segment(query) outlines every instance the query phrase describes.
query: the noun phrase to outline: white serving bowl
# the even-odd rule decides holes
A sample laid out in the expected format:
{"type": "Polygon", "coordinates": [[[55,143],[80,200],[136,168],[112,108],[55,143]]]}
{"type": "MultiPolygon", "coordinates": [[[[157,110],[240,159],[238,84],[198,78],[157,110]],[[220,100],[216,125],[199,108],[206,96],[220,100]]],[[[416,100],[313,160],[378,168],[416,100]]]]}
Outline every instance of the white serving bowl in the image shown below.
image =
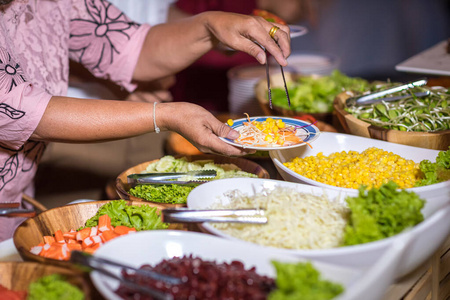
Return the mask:
{"type": "MultiPolygon", "coordinates": [[[[450,197],[445,202],[427,201],[422,211],[425,220],[411,229],[392,237],[369,243],[358,245],[326,249],[299,250],[268,247],[286,255],[296,255],[302,257],[331,263],[360,268],[371,266],[381,256],[384,251],[403,238],[410,239],[407,251],[403,254],[403,258],[396,270],[396,276],[400,277],[412,271],[426,261],[439,247],[450,233],[450,197]]],[[[326,193],[329,199],[345,203],[345,196],[356,196],[359,191],[350,189],[342,190],[331,189],[308,185],[268,179],[248,178],[240,178],[238,179],[225,179],[206,183],[197,187],[189,194],[187,202],[188,208],[195,209],[203,209],[210,208],[213,203],[217,202],[225,204],[230,200],[222,195],[231,190],[238,190],[251,195],[264,189],[272,189],[278,186],[289,188],[293,188],[297,191],[320,195],[326,193]]],[[[202,223],[201,228],[206,231],[225,238],[234,240],[238,239],[215,228],[209,223],[202,223]]]]}
{"type": "MultiPolygon", "coordinates": [[[[298,262],[307,260],[294,256],[290,256],[255,245],[238,241],[232,241],[201,233],[168,230],[162,231],[157,230],[141,232],[117,238],[104,245],[95,252],[94,256],[116,261],[135,267],[139,267],[145,264],[155,265],[164,259],[168,259],[192,254],[206,260],[213,260],[217,262],[230,262],[234,260],[239,260],[244,263],[246,269],[254,267],[259,274],[274,277],[276,273],[270,261],[275,260],[285,262],[298,262]]],[[[381,299],[389,285],[393,282],[395,268],[405,245],[400,243],[386,251],[378,262],[369,269],[361,269],[339,266],[312,260],[314,267],[319,270],[323,278],[342,284],[346,291],[337,298],[342,300],[365,299],[381,299]]],[[[113,292],[119,285],[118,281],[109,278],[98,272],[91,272],[91,278],[95,286],[107,300],[122,299],[113,292]]],[[[119,275],[120,270],[117,268],[107,267],[114,274],[119,275]]]]}
{"type": "MultiPolygon", "coordinates": [[[[284,166],[283,163],[288,162],[297,157],[303,158],[310,156],[314,156],[321,152],[326,156],[336,152],[345,151],[353,151],[362,152],[370,147],[374,147],[392,152],[406,159],[412,160],[417,163],[426,159],[435,162],[437,156],[440,151],[392,143],[384,141],[346,134],[327,132],[322,132],[320,136],[312,145],[313,148],[307,147],[292,149],[270,151],[270,156],[279,173],[283,179],[287,181],[307,184],[347,192],[354,191],[355,189],[337,187],[319,182],[305,177],[284,166]]],[[[406,190],[412,191],[425,198],[430,202],[437,202],[442,203],[447,201],[450,197],[450,181],[447,181],[427,186],[409,188],[406,190]]]]}

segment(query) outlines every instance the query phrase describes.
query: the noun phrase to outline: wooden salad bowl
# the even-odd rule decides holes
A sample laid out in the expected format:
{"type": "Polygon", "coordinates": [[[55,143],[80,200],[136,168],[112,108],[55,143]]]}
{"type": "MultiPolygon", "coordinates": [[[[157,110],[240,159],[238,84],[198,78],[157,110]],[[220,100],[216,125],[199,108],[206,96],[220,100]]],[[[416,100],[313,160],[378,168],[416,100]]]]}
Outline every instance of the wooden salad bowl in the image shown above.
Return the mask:
{"type": "Polygon", "coordinates": [[[345,93],[340,93],[335,99],[333,103],[333,107],[341,126],[346,133],[364,137],[376,139],[390,142],[400,144],[437,150],[448,150],[450,145],[450,130],[445,130],[437,132],[409,132],[383,128],[378,126],[372,125],[353,116],[345,110],[346,106],[345,102],[350,96],[345,93]]]}
{"type": "MultiPolygon", "coordinates": [[[[57,230],[68,231],[71,229],[77,229],[84,226],[85,222],[96,214],[100,207],[110,202],[111,201],[98,201],[79,203],[53,208],[41,213],[34,217],[26,220],[18,226],[13,236],[13,241],[15,246],[23,260],[28,261],[33,261],[65,267],[73,267],[70,262],[48,258],[33,254],[30,251],[31,248],[43,242],[43,235],[53,235],[57,230]]],[[[168,229],[182,229],[182,224],[171,224],[168,229]]],[[[147,203],[141,201],[137,202],[129,201],[128,205],[146,205],[147,203]]],[[[156,205],[151,205],[156,207],[159,212],[164,207],[156,205]]]]}
{"type": "Polygon", "coordinates": [[[20,291],[28,290],[29,285],[44,276],[55,274],[63,275],[66,281],[78,287],[84,294],[86,300],[92,299],[92,287],[84,276],[80,276],[80,273],[75,271],[74,270],[53,265],[49,265],[33,262],[0,262],[0,284],[5,287],[11,290],[20,291]]]}
{"type": "MultiPolygon", "coordinates": [[[[256,175],[260,178],[270,178],[268,171],[258,164],[250,160],[242,158],[229,157],[207,154],[202,154],[198,155],[177,155],[173,157],[178,158],[185,157],[189,162],[201,160],[213,160],[215,164],[234,164],[242,170],[256,175]]],[[[141,198],[136,197],[130,194],[129,193],[130,188],[127,182],[127,176],[136,173],[140,173],[146,169],[149,164],[158,161],[158,159],[142,163],[128,169],[120,174],[116,179],[116,190],[118,194],[122,199],[134,201],[143,201],[149,204],[167,208],[180,207],[186,207],[186,204],[168,204],[149,201],[141,198]]]]}

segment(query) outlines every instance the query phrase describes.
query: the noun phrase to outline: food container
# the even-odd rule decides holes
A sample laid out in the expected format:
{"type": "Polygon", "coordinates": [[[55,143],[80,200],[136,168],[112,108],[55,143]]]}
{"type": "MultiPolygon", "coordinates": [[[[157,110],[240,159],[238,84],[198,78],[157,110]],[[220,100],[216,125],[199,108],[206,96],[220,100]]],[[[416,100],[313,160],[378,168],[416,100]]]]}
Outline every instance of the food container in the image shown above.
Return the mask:
{"type": "MultiPolygon", "coordinates": [[[[48,258],[33,254],[30,251],[31,248],[43,242],[43,236],[48,235],[52,236],[58,229],[64,232],[72,229],[76,230],[85,225],[86,221],[96,214],[100,207],[111,201],[95,201],[89,202],[73,204],[50,209],[26,220],[18,226],[13,236],[13,241],[16,248],[23,260],[28,261],[33,261],[48,264],[56,265],[64,267],[73,267],[70,262],[48,258]]],[[[129,205],[144,205],[147,203],[129,201],[129,205]]],[[[169,228],[176,229],[181,229],[180,224],[169,225],[169,228]]],[[[162,210],[162,207],[157,208],[162,210]]]]}
{"type": "MultiPolygon", "coordinates": [[[[237,158],[213,155],[203,154],[202,155],[182,156],[174,156],[177,158],[185,157],[189,162],[201,160],[212,160],[216,164],[233,164],[240,168],[243,171],[254,174],[261,178],[270,178],[269,173],[265,169],[255,162],[242,158],[237,158]]],[[[122,199],[136,201],[143,201],[150,205],[155,205],[159,207],[185,207],[185,204],[169,204],[154,202],[133,196],[129,193],[130,187],[127,183],[127,176],[136,173],[140,173],[146,169],[149,164],[159,160],[153,160],[151,161],[145,162],[128,169],[120,174],[116,179],[116,191],[122,199]]]]}
{"type": "MultiPolygon", "coordinates": [[[[427,202],[421,211],[425,219],[414,227],[401,233],[388,238],[364,244],[324,249],[287,249],[264,246],[277,252],[288,255],[294,255],[304,258],[342,265],[347,267],[366,268],[371,266],[381,257],[382,253],[398,242],[408,240],[407,245],[403,252],[394,276],[398,278],[411,272],[425,262],[442,244],[450,233],[450,199],[448,195],[450,189],[446,189],[447,194],[441,190],[441,198],[436,201],[427,197],[421,197],[427,202]]],[[[192,209],[206,209],[218,201],[225,204],[230,200],[223,195],[231,190],[238,190],[244,193],[251,195],[264,189],[273,189],[277,187],[281,187],[315,195],[321,195],[326,194],[330,200],[345,203],[345,197],[358,195],[357,190],[339,190],[296,183],[267,179],[248,178],[240,180],[230,179],[224,179],[202,185],[193,190],[188,197],[188,207],[192,209]]],[[[204,231],[231,240],[240,240],[239,238],[230,235],[214,227],[209,223],[203,223],[200,228],[204,231]]]]}
{"type": "Polygon", "coordinates": [[[23,291],[28,289],[29,285],[44,276],[55,274],[59,274],[63,276],[66,281],[79,288],[84,294],[86,300],[93,299],[94,294],[88,281],[85,277],[81,275],[81,272],[52,265],[41,264],[34,262],[0,262],[0,285],[12,290],[19,291],[23,291]]]}
{"type": "Polygon", "coordinates": [[[346,133],[368,138],[380,140],[405,145],[438,150],[448,150],[450,146],[450,130],[446,130],[434,132],[410,132],[387,129],[377,126],[372,125],[355,117],[346,111],[345,110],[345,100],[351,97],[345,93],[340,93],[335,99],[333,103],[334,110],[342,128],[343,128],[346,133]]]}

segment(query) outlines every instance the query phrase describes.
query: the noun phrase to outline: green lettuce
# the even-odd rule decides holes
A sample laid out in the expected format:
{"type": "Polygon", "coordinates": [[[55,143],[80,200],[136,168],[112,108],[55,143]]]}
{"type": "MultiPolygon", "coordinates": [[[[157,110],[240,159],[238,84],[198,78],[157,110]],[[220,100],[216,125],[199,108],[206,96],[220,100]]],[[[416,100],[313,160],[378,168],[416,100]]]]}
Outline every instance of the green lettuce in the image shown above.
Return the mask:
{"type": "Polygon", "coordinates": [[[416,187],[422,186],[429,185],[445,181],[450,180],[450,146],[448,151],[441,151],[439,152],[435,163],[433,163],[428,160],[421,160],[419,167],[422,173],[423,178],[415,183],[416,187]]]}
{"type": "Polygon", "coordinates": [[[284,263],[275,261],[271,261],[276,270],[276,284],[277,288],[270,293],[268,297],[269,300],[292,300],[296,299],[309,300],[322,300],[333,299],[344,291],[342,285],[322,279],[320,273],[310,262],[302,263],[284,263]]]}
{"type": "Polygon", "coordinates": [[[379,189],[375,188],[368,190],[363,186],[359,188],[359,195],[355,197],[347,197],[346,201],[351,211],[349,221],[345,229],[343,246],[361,244],[383,239],[397,234],[408,228],[412,227],[424,220],[421,210],[426,202],[415,193],[404,190],[398,190],[395,182],[391,181],[386,184],[382,185],[379,189]]]}
{"type": "Polygon", "coordinates": [[[118,226],[134,227],[137,231],[143,230],[165,229],[169,226],[163,222],[157,212],[157,208],[146,205],[137,206],[135,205],[127,205],[126,200],[114,200],[102,206],[95,215],[86,221],[85,227],[93,227],[98,225],[99,216],[106,214],[111,218],[111,225],[115,227],[118,226]]]}
{"type": "Polygon", "coordinates": [[[313,113],[322,113],[331,112],[333,108],[332,105],[335,97],[340,93],[344,91],[362,92],[370,88],[369,82],[363,79],[354,77],[349,77],[335,69],[329,76],[300,76],[297,82],[288,82],[287,84],[291,102],[291,107],[288,105],[284,88],[272,88],[272,100],[274,105],[282,108],[294,110],[298,112],[313,113]]]}
{"type": "Polygon", "coordinates": [[[185,204],[187,201],[187,197],[194,187],[181,185],[172,184],[170,185],[138,185],[135,187],[130,189],[129,193],[134,196],[145,200],[162,203],[179,204],[185,204]]]}

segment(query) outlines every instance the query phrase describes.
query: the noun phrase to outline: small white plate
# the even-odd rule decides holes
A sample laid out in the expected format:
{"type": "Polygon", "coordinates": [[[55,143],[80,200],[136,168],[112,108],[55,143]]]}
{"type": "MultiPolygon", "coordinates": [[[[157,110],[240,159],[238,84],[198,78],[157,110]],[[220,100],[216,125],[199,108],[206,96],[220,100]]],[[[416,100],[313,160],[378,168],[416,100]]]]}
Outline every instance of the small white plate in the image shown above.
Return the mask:
{"type": "MultiPolygon", "coordinates": [[[[250,146],[237,143],[230,139],[224,138],[220,138],[225,142],[234,146],[247,149],[252,149],[262,151],[278,150],[289,149],[307,145],[307,143],[311,143],[319,137],[320,131],[317,127],[310,123],[300,120],[292,118],[269,116],[260,116],[256,117],[251,117],[250,121],[256,120],[262,122],[269,118],[276,120],[280,119],[288,126],[296,126],[300,127],[297,130],[296,135],[304,141],[304,142],[289,146],[280,146],[266,147],[250,146]]],[[[249,121],[247,118],[241,118],[233,121],[233,125],[230,127],[239,132],[246,125],[242,124],[249,121]]]]}
{"type": "Polygon", "coordinates": [[[305,35],[308,31],[306,27],[297,25],[288,25],[290,29],[290,35],[291,39],[294,38],[299,37],[305,35]]]}

